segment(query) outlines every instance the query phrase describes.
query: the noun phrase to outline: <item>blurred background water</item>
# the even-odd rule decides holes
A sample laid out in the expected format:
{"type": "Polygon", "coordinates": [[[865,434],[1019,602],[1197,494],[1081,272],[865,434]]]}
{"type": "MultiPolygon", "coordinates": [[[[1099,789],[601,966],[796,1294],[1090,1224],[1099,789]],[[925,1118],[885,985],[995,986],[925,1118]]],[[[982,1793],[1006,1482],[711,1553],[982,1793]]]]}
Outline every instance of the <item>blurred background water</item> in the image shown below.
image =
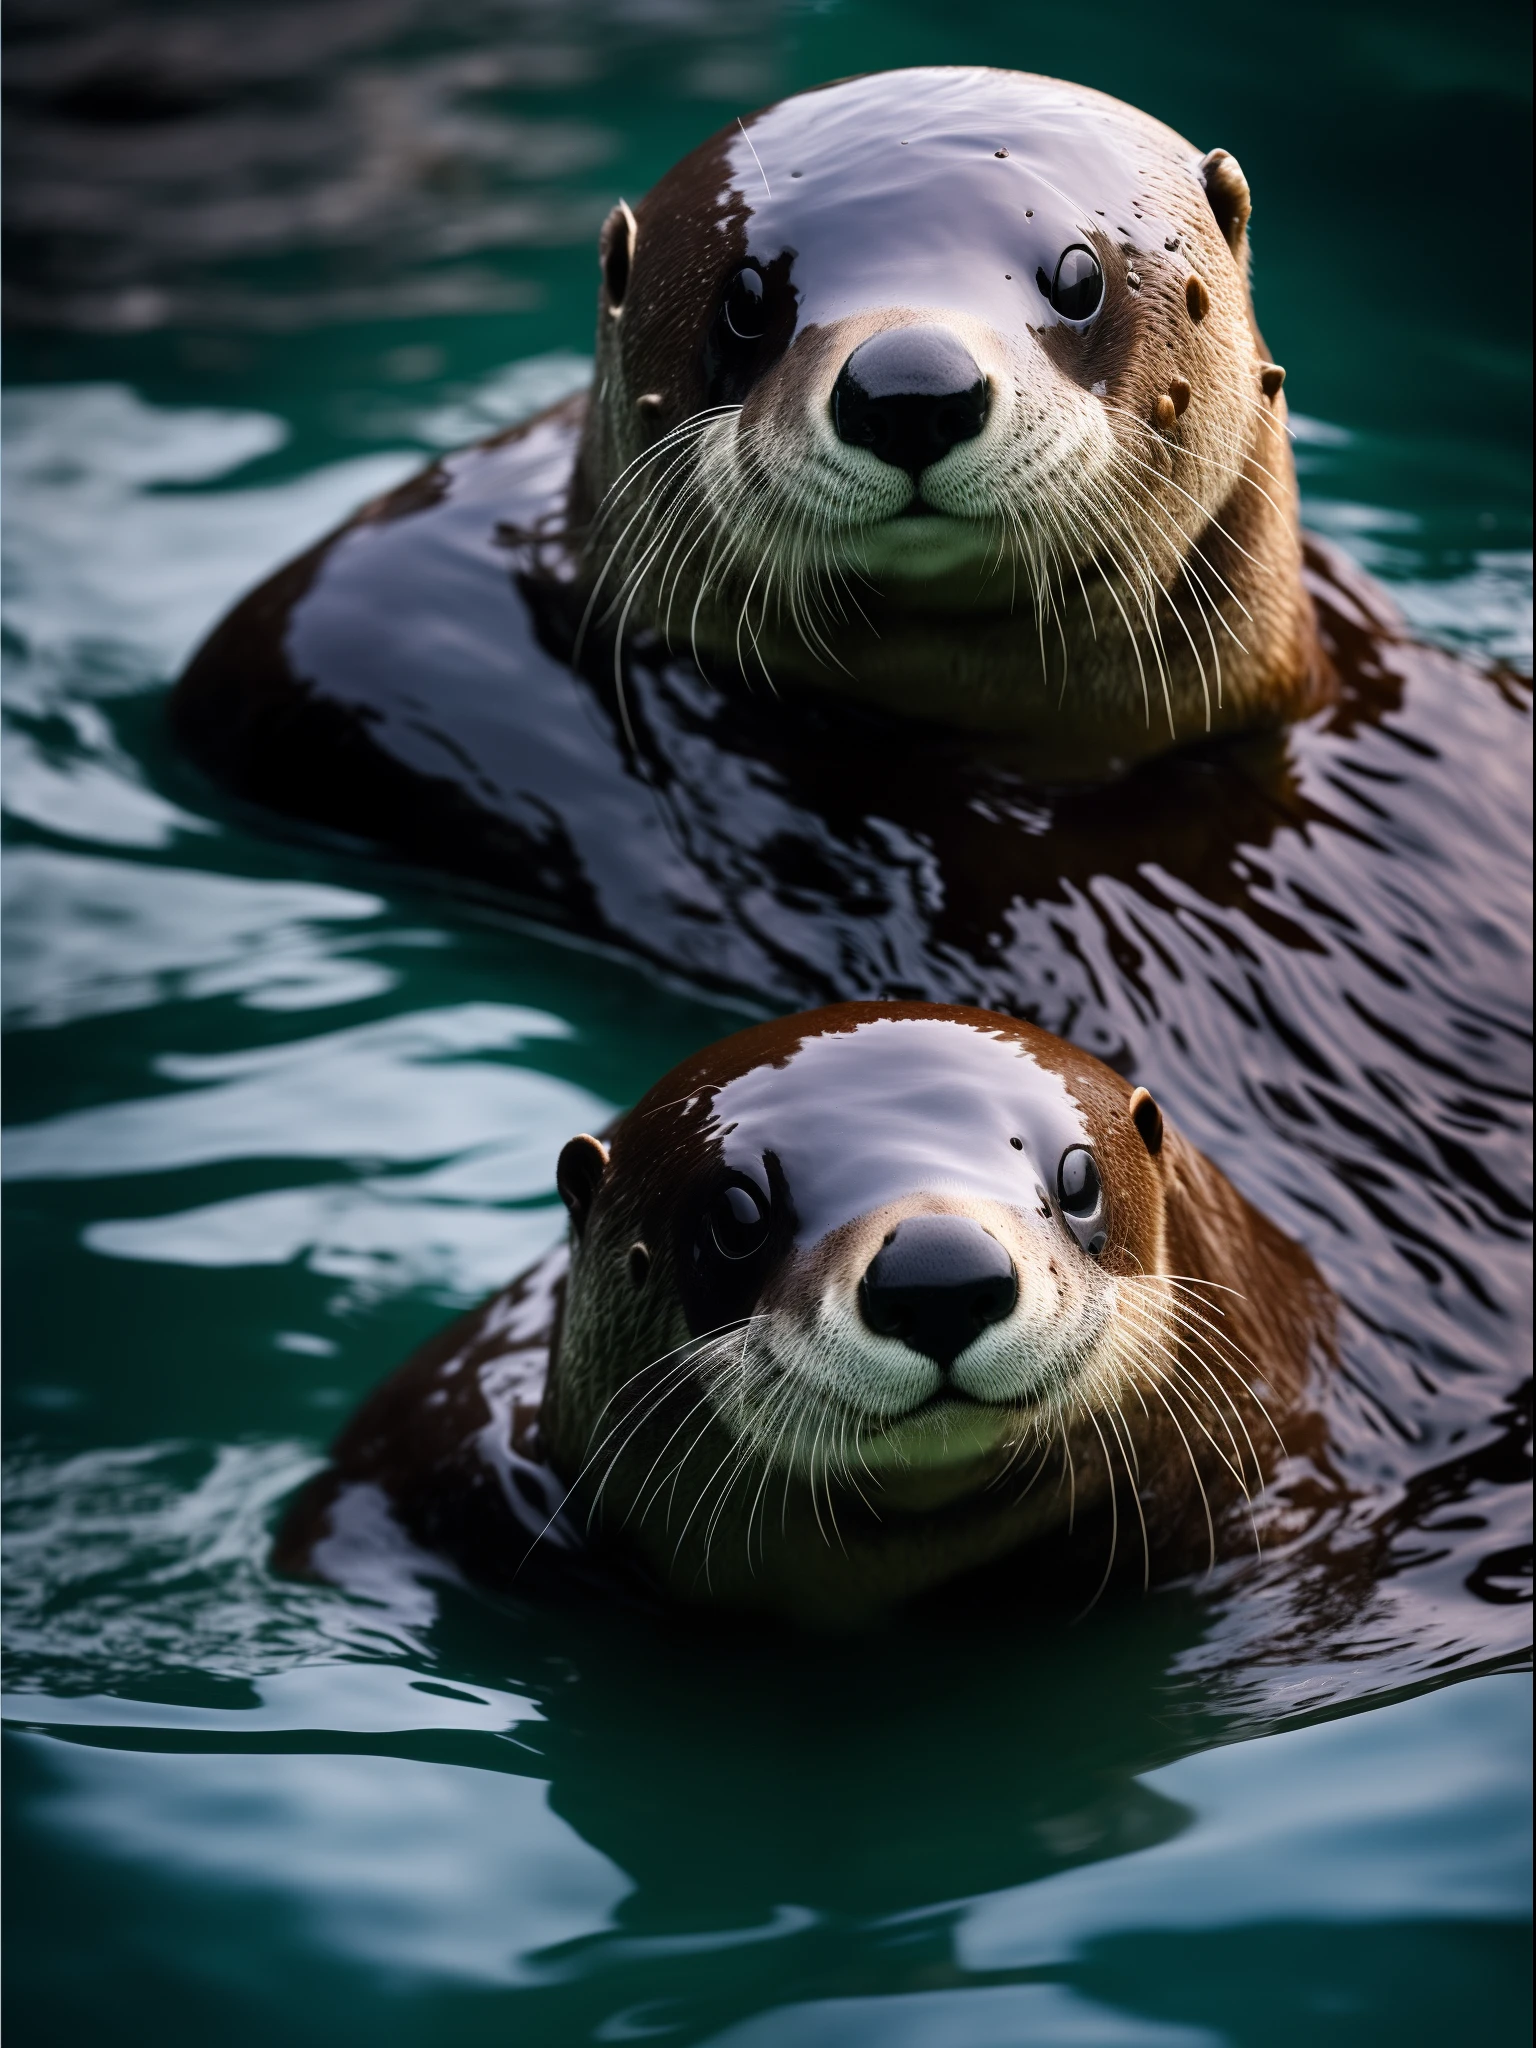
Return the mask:
{"type": "Polygon", "coordinates": [[[1292,398],[1307,518],[1383,580],[1423,633],[1529,669],[1529,14],[1517,6],[1305,5],[1269,12],[847,0],[254,0],[248,5],[11,0],[6,57],[5,729],[6,1315],[9,2020],[15,2039],[833,2043],[1248,2044],[1526,2038],[1528,1678],[1502,1670],[1353,1692],[1351,1710],[1225,1707],[1198,1679],[1209,1616],[1184,1591],[1006,1642],[916,1624],[854,1646],[698,1638],[615,1612],[492,1608],[457,1587],[383,1569],[374,1599],[274,1581],[263,1562],[273,1514],[353,1401],[421,1337],[554,1241],[557,1147],[745,1014],[314,837],[233,813],[173,757],[161,727],[163,685],[233,596],[429,453],[524,415],[585,381],[600,218],[736,113],[821,78],[906,62],[991,60],[1085,80],[1239,155],[1254,189],[1258,312],[1292,398]]]}

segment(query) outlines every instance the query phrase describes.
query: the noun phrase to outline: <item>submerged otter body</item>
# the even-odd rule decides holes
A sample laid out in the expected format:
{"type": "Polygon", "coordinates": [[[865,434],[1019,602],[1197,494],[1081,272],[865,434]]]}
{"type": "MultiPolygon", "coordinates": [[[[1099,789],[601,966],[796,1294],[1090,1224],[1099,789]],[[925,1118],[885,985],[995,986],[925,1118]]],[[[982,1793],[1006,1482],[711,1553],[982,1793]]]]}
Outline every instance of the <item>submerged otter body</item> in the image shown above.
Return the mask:
{"type": "Polygon", "coordinates": [[[1253,1538],[1247,1516],[1330,1333],[1329,1297],[1306,1255],[1274,1229],[1169,1125],[1148,1093],[1036,1028],[982,1012],[892,1004],[849,1005],[750,1029],[701,1052],[656,1084],[604,1144],[582,1136],[562,1153],[558,1180],[572,1217],[571,1263],[543,1389],[519,1365],[531,1335],[526,1282],[429,1347],[366,1405],[338,1444],[333,1472],[301,1504],[280,1549],[285,1563],[319,1566],[347,1488],[379,1487],[404,1527],[479,1579],[509,1583],[539,1535],[528,1483],[536,1453],[565,1488],[561,1537],[620,1551],[671,1595],[831,1624],[853,1623],[983,1564],[1058,1537],[1102,1578],[1121,1554],[1147,1578],[1185,1571],[1253,1538]]]}

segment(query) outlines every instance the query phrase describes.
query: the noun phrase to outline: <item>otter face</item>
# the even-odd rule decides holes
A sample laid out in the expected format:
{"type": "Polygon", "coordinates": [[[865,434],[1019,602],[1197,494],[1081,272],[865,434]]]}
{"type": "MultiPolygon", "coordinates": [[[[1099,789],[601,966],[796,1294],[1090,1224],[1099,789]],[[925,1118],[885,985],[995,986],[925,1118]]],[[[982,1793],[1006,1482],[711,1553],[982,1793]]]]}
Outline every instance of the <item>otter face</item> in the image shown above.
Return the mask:
{"type": "MultiPolygon", "coordinates": [[[[821,680],[892,662],[866,646],[873,615],[893,607],[921,637],[922,621],[1036,612],[1040,631],[1011,635],[1007,686],[1054,676],[1045,640],[1106,631],[1135,645],[1126,671],[1169,681],[1176,651],[1219,696],[1223,630],[1238,644],[1231,564],[1214,560],[1207,530],[1243,479],[1256,439],[1288,475],[1246,294],[1247,185],[1222,151],[1204,160],[1161,125],[1097,94],[1017,73],[931,69],[875,75],[799,96],[736,125],[683,161],[632,214],[621,206],[604,227],[596,417],[583,454],[594,602],[751,668],[821,680]],[[1198,624],[1189,632],[1160,614],[1175,583],[1198,624]]],[[[970,679],[939,663],[948,693],[927,708],[964,717],[964,690],[1001,695],[995,662],[970,679]]]]}
{"type": "Polygon", "coordinates": [[[858,1004],[748,1032],[711,1050],[707,1084],[693,1062],[660,1084],[620,1126],[609,1161],[591,1139],[566,1148],[560,1181],[578,1228],[575,1262],[556,1371],[564,1457],[630,1499],[707,1437],[710,1461],[760,1491],[775,1480],[852,1488],[891,1506],[926,1507],[979,1490],[1087,1413],[1113,1412],[1132,1384],[1143,1343],[1162,1332],[1161,1123],[1150,1097],[1078,1054],[1030,1027],[966,1011],[858,1004]]]}

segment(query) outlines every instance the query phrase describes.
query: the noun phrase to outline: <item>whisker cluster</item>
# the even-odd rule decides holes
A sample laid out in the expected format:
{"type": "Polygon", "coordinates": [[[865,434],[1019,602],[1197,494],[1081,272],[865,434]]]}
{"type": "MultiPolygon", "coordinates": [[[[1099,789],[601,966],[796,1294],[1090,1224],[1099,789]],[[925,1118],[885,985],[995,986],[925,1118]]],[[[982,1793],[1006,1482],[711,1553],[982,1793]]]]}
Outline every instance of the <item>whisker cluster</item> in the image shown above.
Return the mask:
{"type": "MultiPolygon", "coordinates": [[[[562,1507],[594,1479],[586,1517],[595,1524],[621,1461],[653,1423],[659,1425],[659,1445],[644,1437],[645,1468],[625,1489],[624,1523],[660,1511],[677,1560],[692,1529],[702,1530],[701,1576],[708,1587],[716,1544],[733,1505],[745,1506],[745,1548],[750,1571],[761,1565],[776,1494],[779,1529],[784,1533],[795,1487],[802,1486],[823,1543],[846,1550],[837,1515],[837,1498],[851,1496],[879,1518],[863,1482],[873,1482],[865,1448],[888,1425],[829,1396],[826,1388],[783,1367],[760,1312],[720,1326],[641,1366],[616,1387],[596,1419],[588,1453],[562,1507]],[[702,1481],[682,1476],[701,1454],[716,1458],[702,1481]],[[705,1446],[723,1438],[717,1456],[705,1446]]],[[[1120,1485],[1127,1486],[1143,1555],[1143,1585],[1150,1584],[1152,1563],[1135,1429],[1125,1407],[1132,1400],[1150,1420],[1149,1400],[1161,1410],[1187,1458],[1207,1526],[1209,1570],[1218,1562],[1217,1516],[1206,1480],[1211,1471],[1231,1483],[1246,1505],[1256,1548],[1260,1540],[1253,1504],[1265,1481],[1264,1461],[1249,1429],[1245,1405],[1257,1411],[1283,1455],[1280,1433],[1251,1383],[1253,1364],[1223,1325],[1224,1313],[1197,1280],[1131,1275],[1114,1280],[1115,1310],[1102,1339],[1061,1368],[1052,1384],[1018,1411],[1005,1462],[988,1489],[1006,1488],[1014,1506],[1028,1496],[1054,1463],[1057,1487],[1068,1486],[1068,1532],[1075,1522],[1078,1482],[1072,1442],[1089,1433],[1098,1444],[1108,1482],[1109,1548],[1090,1609],[1110,1582],[1121,1539],[1120,1485]]]]}
{"type": "MultiPolygon", "coordinates": [[[[576,658],[595,624],[613,631],[613,677],[626,741],[636,746],[622,672],[625,636],[638,605],[670,650],[681,620],[696,664],[701,618],[731,620],[727,633],[738,670],[775,690],[770,647],[787,631],[816,663],[843,670],[837,636],[856,617],[873,630],[855,587],[871,580],[862,545],[871,517],[858,480],[819,461],[786,464],[775,456],[769,425],[743,421],[740,405],[721,405],[693,414],[631,460],[606,493],[585,538],[588,557],[598,564],[577,634],[576,658]]],[[[1216,536],[1262,576],[1273,573],[1171,473],[1176,459],[1224,483],[1227,499],[1246,487],[1279,511],[1270,483],[1284,496],[1285,484],[1250,448],[1237,464],[1183,445],[1173,451],[1151,422],[1105,399],[1105,411],[1122,424],[1102,466],[1075,469],[1069,480],[1044,461],[1032,466],[1028,491],[994,488],[975,523],[988,534],[983,582],[1008,572],[1012,609],[1023,599],[1034,613],[1041,676],[1050,682],[1052,638],[1060,646],[1060,695],[1069,684],[1068,590],[1073,585],[1091,635],[1098,638],[1099,610],[1089,592],[1092,578],[1131,646],[1149,727],[1155,694],[1171,735],[1176,730],[1174,637],[1194,665],[1208,731],[1223,702],[1222,646],[1248,653],[1240,625],[1253,616],[1207,549],[1216,536]]],[[[1266,402],[1253,407],[1271,432],[1283,431],[1266,402]]]]}

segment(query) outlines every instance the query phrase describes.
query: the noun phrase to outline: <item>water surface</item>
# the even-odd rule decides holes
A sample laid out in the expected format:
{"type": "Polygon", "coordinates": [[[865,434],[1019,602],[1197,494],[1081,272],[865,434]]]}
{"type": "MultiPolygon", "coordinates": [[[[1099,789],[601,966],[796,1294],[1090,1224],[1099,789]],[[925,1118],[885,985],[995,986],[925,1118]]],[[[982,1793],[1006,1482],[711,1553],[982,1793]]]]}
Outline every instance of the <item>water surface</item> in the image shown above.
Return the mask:
{"type": "MultiPolygon", "coordinates": [[[[1410,1425],[1468,1471],[1410,1507],[1417,1551],[1330,1653],[1248,1655],[1263,1628],[1198,1587],[1023,1631],[928,1615],[854,1645],[705,1634],[586,1604],[498,1606],[381,1553],[377,1585],[350,1595],[277,1581],[264,1568],[273,1517],[351,1403],[423,1336],[555,1240],[557,1146],[635,1098],[665,1065],[749,1015],[336,844],[233,811],[172,756],[159,722],[164,683],[235,594],[422,458],[574,389],[586,375],[597,221],[725,119],[803,83],[898,61],[998,61],[1084,79],[1240,155],[1253,187],[1260,320],[1289,377],[1309,523],[1347,548],[1438,643],[1529,669],[1528,219],[1487,221],[1524,191],[1529,135],[1524,11],[1333,5],[1221,21],[1191,11],[911,5],[414,4],[18,5],[9,9],[10,305],[6,408],[7,1581],[10,2024],[17,2040],[554,2042],[1258,2044],[1527,2038],[1529,1694],[1525,1589],[1528,1142],[1510,1037],[1463,1115],[1466,1150],[1514,1204],[1469,1197],[1459,1168],[1444,1213],[1474,1284],[1418,1278],[1361,1234],[1359,1261],[1435,1341],[1398,1351],[1424,1382],[1410,1425]]],[[[1529,1023],[1527,970],[1513,954],[1500,1020],[1529,1023]]],[[[1518,902],[1466,903],[1466,922],[1519,929],[1518,902]]],[[[1242,1125],[1198,1134],[1243,1179],[1242,1125]]],[[[1297,1206],[1284,1219],[1332,1256],[1331,1226],[1297,1206]]]]}

